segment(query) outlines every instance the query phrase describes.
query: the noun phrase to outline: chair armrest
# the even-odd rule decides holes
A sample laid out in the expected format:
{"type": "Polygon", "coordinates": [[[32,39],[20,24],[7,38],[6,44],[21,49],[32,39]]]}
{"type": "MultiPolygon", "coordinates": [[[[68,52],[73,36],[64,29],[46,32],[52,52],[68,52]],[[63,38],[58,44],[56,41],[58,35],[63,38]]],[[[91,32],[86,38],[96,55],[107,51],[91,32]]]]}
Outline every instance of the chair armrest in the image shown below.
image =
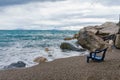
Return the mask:
{"type": "Polygon", "coordinates": [[[107,50],[108,48],[107,46],[107,48],[100,50],[95,50],[95,53],[99,53],[107,50]]]}
{"type": "Polygon", "coordinates": [[[96,52],[91,52],[90,55],[90,57],[94,56],[95,57],[96,56],[96,52]]]}

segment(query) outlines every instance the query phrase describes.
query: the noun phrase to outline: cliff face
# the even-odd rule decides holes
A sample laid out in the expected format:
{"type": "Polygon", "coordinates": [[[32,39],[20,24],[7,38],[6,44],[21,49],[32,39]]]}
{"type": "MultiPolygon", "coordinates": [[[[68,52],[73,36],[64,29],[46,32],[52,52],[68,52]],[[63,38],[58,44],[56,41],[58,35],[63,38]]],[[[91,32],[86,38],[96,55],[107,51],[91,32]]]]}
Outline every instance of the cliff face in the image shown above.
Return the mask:
{"type": "Polygon", "coordinates": [[[118,31],[118,27],[119,28],[116,24],[116,23],[111,22],[107,22],[99,26],[88,26],[84,28],[79,31],[78,44],[79,44],[84,48],[89,50],[90,51],[95,51],[97,49],[102,49],[109,46],[109,40],[112,40],[113,36],[112,38],[111,35],[115,35],[118,31]],[[110,38],[106,41],[102,38],[110,38]]]}

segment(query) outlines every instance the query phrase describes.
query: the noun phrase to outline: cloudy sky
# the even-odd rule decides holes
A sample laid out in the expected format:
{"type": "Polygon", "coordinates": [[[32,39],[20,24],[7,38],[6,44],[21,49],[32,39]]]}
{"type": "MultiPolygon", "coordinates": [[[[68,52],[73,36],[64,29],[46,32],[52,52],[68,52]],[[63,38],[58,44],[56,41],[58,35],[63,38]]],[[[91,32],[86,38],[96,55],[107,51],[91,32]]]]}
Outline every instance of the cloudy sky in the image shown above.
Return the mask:
{"type": "Polygon", "coordinates": [[[84,26],[91,25],[95,25],[103,23],[107,21],[118,22],[118,17],[120,13],[120,0],[0,0],[0,29],[32,29],[36,30],[41,29],[50,29],[69,30],[77,30],[83,27],[84,26]]]}

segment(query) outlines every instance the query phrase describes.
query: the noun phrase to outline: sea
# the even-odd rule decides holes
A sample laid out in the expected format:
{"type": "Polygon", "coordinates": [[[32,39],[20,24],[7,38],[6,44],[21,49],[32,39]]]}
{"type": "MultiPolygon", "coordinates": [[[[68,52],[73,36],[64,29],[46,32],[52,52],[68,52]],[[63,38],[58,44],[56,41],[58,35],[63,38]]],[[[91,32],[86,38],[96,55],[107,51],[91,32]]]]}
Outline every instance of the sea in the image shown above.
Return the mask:
{"type": "Polygon", "coordinates": [[[75,46],[76,46],[75,44],[76,40],[65,41],[64,38],[68,37],[72,37],[74,34],[78,33],[78,31],[60,30],[0,30],[0,69],[1,69],[5,68],[3,67],[9,65],[18,61],[24,61],[22,62],[26,63],[27,67],[29,67],[39,64],[32,61],[37,57],[43,57],[47,58],[48,61],[52,61],[56,59],[65,58],[75,56],[80,56],[84,54],[87,54],[87,51],[84,52],[68,51],[65,52],[60,49],[60,46],[62,42],[67,42],[73,44],[75,46]],[[45,51],[45,48],[48,48],[50,50],[49,52],[45,51]]]}

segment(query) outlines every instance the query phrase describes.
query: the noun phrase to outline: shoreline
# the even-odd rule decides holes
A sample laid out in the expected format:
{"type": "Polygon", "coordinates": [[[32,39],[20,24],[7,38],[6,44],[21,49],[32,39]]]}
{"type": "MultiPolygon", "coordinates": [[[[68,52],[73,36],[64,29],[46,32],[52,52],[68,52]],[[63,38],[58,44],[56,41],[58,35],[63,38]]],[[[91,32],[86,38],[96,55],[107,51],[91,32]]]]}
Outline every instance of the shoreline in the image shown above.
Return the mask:
{"type": "Polygon", "coordinates": [[[87,63],[86,60],[86,56],[79,56],[67,58],[59,59],[49,62],[42,63],[39,65],[33,66],[33,67],[18,69],[14,69],[10,70],[0,71],[0,80],[103,80],[119,80],[120,72],[120,63],[119,65],[120,60],[119,58],[120,54],[120,50],[114,48],[112,52],[107,52],[106,54],[105,61],[103,62],[97,63],[99,62],[94,62],[90,61],[90,63],[87,63]]]}
{"type": "MultiPolygon", "coordinates": [[[[76,56],[67,58],[63,58],[57,59],[53,61],[47,62],[43,62],[39,64],[28,68],[12,69],[8,70],[4,70],[0,71],[0,80],[120,80],[120,61],[119,55],[120,57],[120,51],[119,49],[111,48],[107,51],[105,58],[105,61],[101,62],[96,62],[90,61],[88,64],[87,61],[86,55],[82,56],[76,56]]],[[[103,34],[110,33],[107,35],[115,33],[113,34],[116,34],[118,27],[115,23],[110,23],[108,22],[100,26],[87,27],[86,30],[87,30],[94,36],[99,29],[100,35],[102,32],[103,37],[104,36],[103,34]],[[114,27],[113,26],[115,27],[112,32],[111,29],[114,27]]],[[[101,41],[103,41],[102,38],[96,36],[92,38],[97,40],[96,41],[101,39],[101,41]]],[[[72,38],[77,38],[83,39],[79,37],[81,36],[75,36],[72,38]]],[[[99,48],[99,46],[101,45],[97,44],[99,48]]],[[[109,44],[110,46],[113,44],[109,44]]],[[[91,36],[90,38],[87,39],[91,39],[91,36]]],[[[91,46],[87,46],[90,47],[91,49],[91,46]]],[[[82,41],[81,39],[80,43],[82,41]]],[[[87,45],[89,44],[84,44],[87,45]]],[[[98,42],[100,42],[99,40],[98,42]]],[[[106,41],[105,43],[107,43],[106,41]]]]}

